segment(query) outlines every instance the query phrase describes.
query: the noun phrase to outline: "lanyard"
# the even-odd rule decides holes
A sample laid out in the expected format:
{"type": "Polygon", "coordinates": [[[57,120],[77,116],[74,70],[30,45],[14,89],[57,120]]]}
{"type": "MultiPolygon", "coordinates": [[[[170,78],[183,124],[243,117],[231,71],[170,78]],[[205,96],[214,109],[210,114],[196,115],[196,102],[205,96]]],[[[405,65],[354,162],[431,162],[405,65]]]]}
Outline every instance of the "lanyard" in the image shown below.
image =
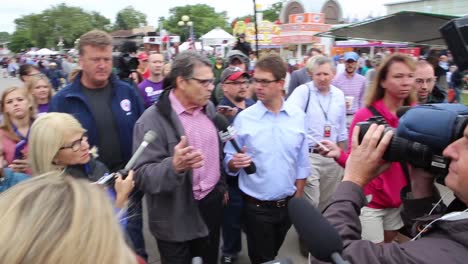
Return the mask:
{"type": "MultiPolygon", "coordinates": [[[[320,94],[317,92],[316,91],[318,103],[321,110],[324,116],[326,121],[328,122],[328,114],[330,106],[332,99],[331,101],[331,96],[328,100],[328,103],[326,111],[325,110],[322,105],[320,98],[320,94]]],[[[326,96],[329,97],[328,95],[330,95],[330,91],[329,94],[326,96]]]]}
{"type": "Polygon", "coordinates": [[[31,126],[29,126],[26,136],[26,137],[21,134],[18,129],[13,123],[12,125],[13,129],[16,135],[22,140],[28,141],[30,130],[31,126]]]}

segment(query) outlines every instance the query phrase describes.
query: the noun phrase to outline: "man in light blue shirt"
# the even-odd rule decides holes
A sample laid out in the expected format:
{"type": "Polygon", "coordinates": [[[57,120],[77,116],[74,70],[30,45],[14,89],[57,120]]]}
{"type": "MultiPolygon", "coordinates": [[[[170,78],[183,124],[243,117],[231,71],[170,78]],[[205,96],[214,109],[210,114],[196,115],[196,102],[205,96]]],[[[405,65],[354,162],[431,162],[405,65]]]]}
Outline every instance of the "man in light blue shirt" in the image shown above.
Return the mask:
{"type": "Polygon", "coordinates": [[[290,105],[299,106],[306,114],[307,126],[307,136],[309,140],[309,147],[311,167],[311,173],[307,180],[304,191],[306,197],[310,199],[312,203],[322,211],[330,201],[331,197],[342,178],[343,174],[343,170],[333,159],[322,157],[318,152],[318,147],[316,142],[326,139],[336,143],[344,150],[348,135],[346,125],[346,106],[344,94],[341,90],[330,84],[335,74],[335,68],[332,59],[322,56],[308,62],[307,67],[311,73],[313,81],[300,86],[294,90],[288,99],[287,104],[290,105]]]}
{"type": "Polygon", "coordinates": [[[257,62],[253,79],[253,83],[258,100],[255,104],[238,114],[234,122],[234,126],[238,132],[236,140],[244,149],[244,153],[237,153],[231,143],[226,143],[225,150],[226,156],[224,161],[229,175],[239,175],[239,187],[243,194],[245,203],[244,210],[249,256],[252,263],[263,263],[274,259],[278,252],[291,225],[287,209],[289,199],[293,196],[302,196],[305,180],[309,174],[308,147],[306,132],[305,114],[302,110],[294,106],[284,104],[282,93],[286,71],[283,61],[278,55],[271,54],[262,58],[257,62]],[[257,169],[255,173],[249,175],[242,169],[249,166],[251,162],[255,163],[257,169]]]}

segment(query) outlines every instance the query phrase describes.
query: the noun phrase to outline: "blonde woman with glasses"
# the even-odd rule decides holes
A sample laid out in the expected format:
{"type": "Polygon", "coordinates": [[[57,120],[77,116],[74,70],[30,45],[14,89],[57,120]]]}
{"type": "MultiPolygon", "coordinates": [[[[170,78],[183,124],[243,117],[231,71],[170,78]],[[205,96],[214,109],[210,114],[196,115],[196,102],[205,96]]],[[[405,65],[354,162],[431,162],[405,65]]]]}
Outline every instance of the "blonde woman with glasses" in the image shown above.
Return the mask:
{"type": "Polygon", "coordinates": [[[46,174],[34,177],[11,188],[0,195],[0,222],[2,226],[2,232],[0,232],[0,243],[4,246],[0,247],[0,258],[3,263],[43,263],[54,264],[65,263],[134,264],[139,263],[136,256],[126,244],[121,228],[116,220],[111,203],[108,198],[97,185],[93,185],[84,180],[78,180],[63,172],[55,170],[46,174]]]}
{"type": "MultiPolygon", "coordinates": [[[[88,180],[94,182],[109,172],[105,165],[92,156],[86,131],[76,119],[72,115],[63,113],[54,113],[45,114],[38,118],[31,127],[30,139],[29,160],[32,169],[33,175],[38,175],[52,171],[64,171],[76,178],[83,178],[88,180]]],[[[123,208],[133,187],[133,170],[124,181],[120,176],[116,178],[116,182],[114,187],[116,192],[116,207],[123,208]]],[[[111,193],[112,197],[115,194],[111,193]]]]}

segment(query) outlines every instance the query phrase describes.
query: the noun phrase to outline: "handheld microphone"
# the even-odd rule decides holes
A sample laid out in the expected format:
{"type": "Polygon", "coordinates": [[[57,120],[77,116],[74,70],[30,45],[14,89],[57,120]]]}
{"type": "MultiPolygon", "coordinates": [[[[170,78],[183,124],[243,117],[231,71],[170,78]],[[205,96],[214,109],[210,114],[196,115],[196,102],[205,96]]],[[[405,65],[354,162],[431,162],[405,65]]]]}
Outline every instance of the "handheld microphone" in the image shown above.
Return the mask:
{"type": "MultiPolygon", "coordinates": [[[[128,174],[129,170],[132,169],[136,162],[140,157],[147,146],[156,139],[157,135],[155,131],[150,130],[146,132],[140,145],[132,156],[131,158],[125,166],[124,169],[120,170],[119,172],[122,176],[124,180],[128,174]]],[[[100,178],[97,182],[99,184],[110,184],[115,177],[116,173],[111,173],[100,178]]]]}
{"type": "MultiPolygon", "coordinates": [[[[214,119],[215,126],[217,127],[219,131],[218,133],[222,141],[225,142],[229,141],[237,152],[238,153],[242,153],[241,149],[238,145],[234,138],[235,136],[235,131],[233,127],[229,125],[227,119],[223,116],[217,113],[214,119]]],[[[253,161],[252,161],[248,167],[242,169],[248,174],[252,174],[256,172],[256,167],[253,161]]]]}
{"type": "Polygon", "coordinates": [[[330,224],[308,201],[303,198],[292,198],[288,204],[288,209],[291,220],[299,235],[310,253],[319,260],[327,262],[332,262],[336,264],[350,264],[340,256],[343,249],[343,243],[338,233],[330,224]]]}

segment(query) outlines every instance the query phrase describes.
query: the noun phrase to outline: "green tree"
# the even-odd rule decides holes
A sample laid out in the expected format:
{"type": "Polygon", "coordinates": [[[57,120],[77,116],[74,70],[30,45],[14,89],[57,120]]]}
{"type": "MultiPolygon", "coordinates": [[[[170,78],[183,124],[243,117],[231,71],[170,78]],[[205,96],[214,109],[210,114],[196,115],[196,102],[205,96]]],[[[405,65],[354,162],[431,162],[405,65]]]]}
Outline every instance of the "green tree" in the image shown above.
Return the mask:
{"type": "Polygon", "coordinates": [[[272,22],[274,22],[279,19],[279,15],[281,11],[283,4],[282,2],[278,2],[274,3],[267,9],[263,11],[263,19],[272,22]]]}
{"type": "Polygon", "coordinates": [[[23,30],[16,30],[12,35],[10,39],[10,42],[8,46],[10,50],[16,53],[21,51],[22,50],[30,48],[34,46],[28,32],[23,30]]]}
{"type": "Polygon", "coordinates": [[[217,27],[219,27],[227,31],[231,31],[230,23],[229,25],[226,12],[221,12],[217,13],[213,7],[205,4],[197,4],[195,5],[190,5],[175,7],[169,10],[170,16],[166,19],[162,19],[163,27],[172,34],[177,34],[181,36],[182,41],[185,41],[189,35],[189,28],[186,26],[179,26],[177,22],[181,21],[181,16],[188,15],[193,24],[193,31],[196,38],[200,37],[204,34],[217,27]]]}
{"type": "Polygon", "coordinates": [[[117,13],[114,28],[116,30],[122,29],[125,30],[136,28],[143,26],[147,24],[146,15],[143,13],[134,9],[132,6],[128,6],[117,13]]]}
{"type": "Polygon", "coordinates": [[[11,36],[10,35],[8,32],[0,32],[0,43],[7,42],[9,41],[11,36]]]}
{"type": "Polygon", "coordinates": [[[57,43],[62,40],[65,48],[73,47],[74,41],[87,31],[94,29],[110,30],[110,20],[96,12],[87,12],[79,7],[72,7],[65,4],[59,4],[43,11],[41,14],[32,14],[23,16],[15,20],[16,27],[16,31],[21,31],[21,36],[27,36],[31,41],[34,46],[39,47],[57,48],[57,43]]]}

